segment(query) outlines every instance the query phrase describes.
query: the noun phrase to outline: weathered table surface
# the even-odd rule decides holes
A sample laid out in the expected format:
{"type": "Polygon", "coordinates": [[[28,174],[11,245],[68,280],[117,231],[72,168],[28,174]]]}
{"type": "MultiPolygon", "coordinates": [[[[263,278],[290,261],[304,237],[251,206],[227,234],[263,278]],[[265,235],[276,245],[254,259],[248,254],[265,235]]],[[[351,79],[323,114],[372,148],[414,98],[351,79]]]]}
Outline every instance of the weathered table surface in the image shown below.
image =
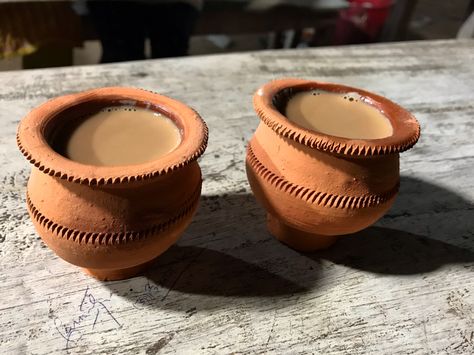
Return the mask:
{"type": "Polygon", "coordinates": [[[274,51],[17,72],[0,72],[0,199],[0,353],[41,354],[48,353],[135,354],[177,353],[181,354],[248,353],[427,354],[472,354],[474,350],[474,103],[474,41],[441,41],[285,51],[274,51]],[[186,102],[199,111],[210,127],[209,149],[200,161],[205,178],[200,209],[183,238],[160,258],[158,264],[144,276],[117,282],[99,282],[58,258],[39,240],[25,209],[25,187],[30,168],[14,145],[17,122],[33,107],[57,95],[108,85],[128,85],[154,90],[186,102]],[[245,145],[258,123],[250,100],[255,89],[270,79],[292,76],[345,83],[384,94],[411,110],[422,123],[422,138],[415,148],[401,155],[401,192],[391,211],[373,227],[354,236],[346,237],[328,251],[307,255],[289,249],[272,238],[264,227],[264,215],[251,196],[244,169],[245,145]]]}

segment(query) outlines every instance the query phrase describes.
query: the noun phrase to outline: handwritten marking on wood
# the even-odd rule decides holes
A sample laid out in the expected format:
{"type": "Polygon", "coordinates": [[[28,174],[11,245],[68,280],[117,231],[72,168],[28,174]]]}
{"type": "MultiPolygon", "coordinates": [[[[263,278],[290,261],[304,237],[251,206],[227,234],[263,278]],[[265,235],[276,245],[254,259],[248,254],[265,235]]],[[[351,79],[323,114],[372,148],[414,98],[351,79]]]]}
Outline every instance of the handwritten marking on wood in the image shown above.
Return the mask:
{"type": "Polygon", "coordinates": [[[65,323],[59,318],[55,317],[54,320],[55,327],[58,332],[66,341],[65,349],[68,350],[72,344],[76,344],[82,339],[83,335],[81,328],[84,328],[86,324],[90,325],[92,330],[95,330],[98,325],[108,319],[113,321],[118,328],[121,328],[122,326],[105,304],[110,300],[99,300],[94,297],[90,289],[87,286],[77,310],[77,316],[67,323],[65,323]]]}

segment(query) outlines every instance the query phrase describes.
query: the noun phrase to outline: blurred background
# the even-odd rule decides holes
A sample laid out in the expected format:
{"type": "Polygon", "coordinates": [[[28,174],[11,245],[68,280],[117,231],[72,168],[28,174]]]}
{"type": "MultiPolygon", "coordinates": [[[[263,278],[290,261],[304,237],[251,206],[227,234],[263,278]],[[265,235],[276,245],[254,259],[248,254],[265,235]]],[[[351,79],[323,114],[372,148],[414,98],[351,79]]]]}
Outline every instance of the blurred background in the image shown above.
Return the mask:
{"type": "Polygon", "coordinates": [[[297,48],[411,40],[421,40],[472,37],[474,30],[473,10],[474,0],[185,0],[179,1],[165,0],[107,1],[84,0],[66,1],[42,1],[0,0],[0,70],[11,70],[104,63],[192,55],[285,48],[297,48]]]}

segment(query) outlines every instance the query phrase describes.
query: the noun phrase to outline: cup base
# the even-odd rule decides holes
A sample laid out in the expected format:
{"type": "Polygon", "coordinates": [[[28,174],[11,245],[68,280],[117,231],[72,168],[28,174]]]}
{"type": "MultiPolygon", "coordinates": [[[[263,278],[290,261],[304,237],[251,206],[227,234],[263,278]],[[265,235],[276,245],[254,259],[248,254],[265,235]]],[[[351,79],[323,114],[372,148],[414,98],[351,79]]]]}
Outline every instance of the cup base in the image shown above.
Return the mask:
{"type": "Polygon", "coordinates": [[[276,217],[268,213],[267,216],[267,227],[270,233],[279,241],[298,251],[305,252],[310,252],[328,248],[337,241],[337,236],[320,235],[320,234],[305,232],[289,226],[276,217]]]}
{"type": "Polygon", "coordinates": [[[150,267],[155,261],[155,259],[129,268],[117,269],[103,269],[81,268],[85,273],[101,281],[113,281],[126,279],[131,278],[140,274],[150,267]]]}

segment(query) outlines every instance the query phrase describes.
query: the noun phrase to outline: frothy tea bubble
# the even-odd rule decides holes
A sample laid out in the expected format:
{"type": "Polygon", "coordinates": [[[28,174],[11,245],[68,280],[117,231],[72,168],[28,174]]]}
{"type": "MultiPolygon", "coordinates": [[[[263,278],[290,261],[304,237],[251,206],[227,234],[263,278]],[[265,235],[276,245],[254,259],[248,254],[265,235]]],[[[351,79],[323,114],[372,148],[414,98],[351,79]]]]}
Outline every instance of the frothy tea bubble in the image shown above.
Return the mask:
{"type": "Polygon", "coordinates": [[[369,104],[365,98],[356,92],[336,93],[320,90],[310,90],[296,93],[287,103],[285,114],[289,120],[306,129],[334,136],[353,139],[378,139],[387,137],[393,135],[393,128],[388,118],[380,110],[369,104]]]}
{"type": "Polygon", "coordinates": [[[169,118],[157,112],[133,106],[114,106],[107,107],[85,119],[72,133],[67,142],[65,154],[69,159],[85,164],[103,166],[114,166],[140,164],[157,159],[173,151],[181,143],[181,133],[175,123],[169,118]]]}

